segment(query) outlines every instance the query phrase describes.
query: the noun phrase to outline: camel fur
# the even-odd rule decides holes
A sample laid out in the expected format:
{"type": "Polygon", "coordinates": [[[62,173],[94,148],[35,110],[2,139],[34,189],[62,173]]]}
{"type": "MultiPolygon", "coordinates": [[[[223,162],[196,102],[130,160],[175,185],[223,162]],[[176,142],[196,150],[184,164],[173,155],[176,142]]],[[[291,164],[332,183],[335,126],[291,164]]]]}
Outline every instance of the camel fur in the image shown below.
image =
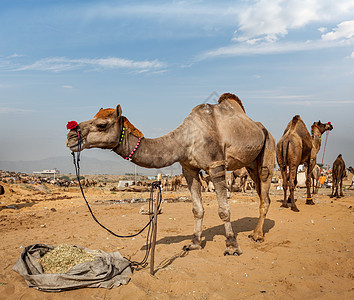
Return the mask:
{"type": "Polygon", "coordinates": [[[336,197],[336,198],[343,197],[343,191],[342,187],[343,179],[346,175],[346,171],[345,163],[342,157],[342,154],[339,154],[335,161],[334,160],[332,171],[332,189],[331,198],[336,197]]]}
{"type": "Polygon", "coordinates": [[[325,124],[320,121],[314,122],[311,128],[311,136],[299,115],[296,115],[288,124],[282,136],[278,142],[276,148],[276,155],[278,164],[281,169],[283,184],[284,198],[281,206],[288,208],[287,197],[287,189],[289,185],[290,194],[291,210],[297,212],[299,211],[295,203],[294,195],[294,191],[296,184],[296,179],[298,166],[305,163],[307,164],[306,177],[307,199],[305,204],[314,205],[311,194],[311,176],[313,169],[316,164],[316,157],[321,145],[321,136],[325,131],[334,129],[330,122],[325,124]]]}
{"type": "Polygon", "coordinates": [[[238,244],[231,225],[230,208],[227,199],[226,170],[230,171],[245,167],[256,184],[256,189],[260,199],[260,216],[256,227],[250,237],[256,241],[264,241],[263,224],[270,205],[269,190],[274,167],[275,155],[275,140],[262,124],[251,120],[245,113],[244,107],[237,96],[227,93],[221,96],[217,105],[202,104],[195,107],[192,111],[177,128],[161,137],[152,139],[139,136],[135,130],[126,130],[122,138],[122,128],[124,119],[120,105],[115,109],[107,109],[100,112],[92,119],[80,123],[77,128],[71,129],[67,136],[67,146],[72,151],[78,151],[79,141],[77,131],[79,127],[81,137],[80,144],[82,150],[92,148],[111,149],[119,155],[125,158],[136,149],[131,158],[132,162],[140,166],[150,168],[160,168],[169,166],[176,162],[180,163],[191,194],[193,204],[194,226],[194,233],[191,243],[184,248],[188,250],[201,249],[201,239],[204,210],[201,195],[201,185],[199,173],[202,169],[210,176],[215,188],[218,205],[219,216],[224,223],[226,234],[226,246],[225,255],[240,255],[242,251],[238,244]]]}

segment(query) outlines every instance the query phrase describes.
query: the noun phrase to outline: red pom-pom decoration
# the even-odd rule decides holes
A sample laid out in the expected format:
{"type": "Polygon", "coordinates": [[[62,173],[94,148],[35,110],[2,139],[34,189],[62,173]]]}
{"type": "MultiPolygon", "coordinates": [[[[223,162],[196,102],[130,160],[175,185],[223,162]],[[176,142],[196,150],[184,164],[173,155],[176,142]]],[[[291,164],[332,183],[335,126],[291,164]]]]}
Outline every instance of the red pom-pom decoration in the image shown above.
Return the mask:
{"type": "Polygon", "coordinates": [[[75,121],[70,121],[69,123],[68,121],[67,128],[68,130],[75,129],[78,125],[79,124],[75,121]]]}

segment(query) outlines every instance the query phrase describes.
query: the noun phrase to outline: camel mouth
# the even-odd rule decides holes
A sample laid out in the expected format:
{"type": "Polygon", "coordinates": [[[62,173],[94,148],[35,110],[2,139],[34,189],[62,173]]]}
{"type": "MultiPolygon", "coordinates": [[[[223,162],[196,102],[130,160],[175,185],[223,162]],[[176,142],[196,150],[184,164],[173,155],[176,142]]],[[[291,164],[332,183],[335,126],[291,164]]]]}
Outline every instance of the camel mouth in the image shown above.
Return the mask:
{"type": "Polygon", "coordinates": [[[75,152],[79,152],[83,150],[85,145],[84,141],[80,141],[80,143],[77,142],[79,141],[72,141],[75,143],[70,143],[70,141],[67,141],[67,145],[66,145],[71,151],[75,152]]]}

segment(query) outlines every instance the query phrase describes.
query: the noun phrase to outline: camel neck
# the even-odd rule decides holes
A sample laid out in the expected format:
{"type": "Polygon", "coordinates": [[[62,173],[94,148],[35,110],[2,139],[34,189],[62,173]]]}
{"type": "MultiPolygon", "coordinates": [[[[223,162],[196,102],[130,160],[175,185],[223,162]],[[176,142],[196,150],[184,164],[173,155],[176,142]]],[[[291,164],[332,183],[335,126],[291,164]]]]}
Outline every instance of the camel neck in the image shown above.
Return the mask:
{"type": "Polygon", "coordinates": [[[112,150],[124,158],[140,166],[148,168],[160,168],[169,166],[178,161],[183,160],[184,148],[180,141],[178,130],[175,130],[161,137],[152,139],[148,138],[140,138],[126,131],[120,142],[119,146],[112,150]]]}
{"type": "Polygon", "coordinates": [[[322,134],[320,130],[317,126],[312,126],[311,130],[312,138],[312,142],[314,147],[316,148],[317,152],[319,151],[321,144],[321,138],[322,134]]]}

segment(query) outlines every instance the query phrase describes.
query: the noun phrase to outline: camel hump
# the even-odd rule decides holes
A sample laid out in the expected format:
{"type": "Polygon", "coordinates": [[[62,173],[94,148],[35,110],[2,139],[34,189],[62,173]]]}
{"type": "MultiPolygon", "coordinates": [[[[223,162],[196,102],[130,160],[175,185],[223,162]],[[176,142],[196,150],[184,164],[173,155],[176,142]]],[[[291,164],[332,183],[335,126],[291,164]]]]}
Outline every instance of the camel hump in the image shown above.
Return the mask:
{"type": "Polygon", "coordinates": [[[299,120],[301,120],[300,115],[295,115],[292,120],[291,123],[291,129],[293,129],[295,127],[299,120]]]}
{"type": "Polygon", "coordinates": [[[218,101],[218,103],[220,103],[225,100],[229,99],[234,100],[239,104],[244,112],[245,112],[244,106],[243,105],[241,101],[236,95],[229,93],[225,93],[221,95],[218,101]]]}

